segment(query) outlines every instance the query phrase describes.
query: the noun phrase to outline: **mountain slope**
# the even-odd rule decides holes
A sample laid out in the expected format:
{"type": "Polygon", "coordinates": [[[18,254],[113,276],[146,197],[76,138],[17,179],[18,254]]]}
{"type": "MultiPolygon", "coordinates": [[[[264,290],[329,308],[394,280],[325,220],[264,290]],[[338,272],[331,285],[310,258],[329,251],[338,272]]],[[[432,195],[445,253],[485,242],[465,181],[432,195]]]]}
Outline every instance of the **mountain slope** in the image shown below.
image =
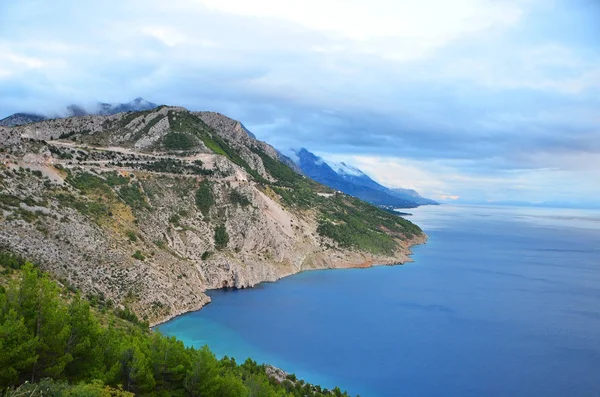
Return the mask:
{"type": "Polygon", "coordinates": [[[12,128],[0,128],[0,146],[4,151],[0,172],[0,246],[38,261],[44,269],[93,296],[125,306],[152,323],[163,321],[178,314],[199,308],[208,302],[207,289],[227,287],[244,288],[309,269],[359,266],[405,262],[411,245],[426,240],[421,230],[410,222],[348,196],[334,191],[300,175],[280,160],[280,154],[268,144],[254,139],[240,123],[217,113],[188,111],[182,108],[162,106],[152,110],[103,116],[86,116],[49,120],[12,128]]]}
{"type": "Polygon", "coordinates": [[[303,173],[318,182],[376,205],[389,206],[400,208],[413,208],[419,205],[434,204],[438,204],[435,201],[421,197],[416,191],[407,189],[390,189],[376,182],[360,170],[344,163],[327,163],[322,159],[307,150],[303,148],[296,152],[299,166],[303,173]]]}

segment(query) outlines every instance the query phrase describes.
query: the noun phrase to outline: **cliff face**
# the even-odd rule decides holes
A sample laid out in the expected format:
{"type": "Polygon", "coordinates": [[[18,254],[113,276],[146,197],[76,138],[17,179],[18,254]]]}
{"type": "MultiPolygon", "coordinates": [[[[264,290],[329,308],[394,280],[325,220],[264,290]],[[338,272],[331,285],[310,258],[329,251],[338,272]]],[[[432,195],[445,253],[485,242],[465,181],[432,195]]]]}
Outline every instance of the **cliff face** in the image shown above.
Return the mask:
{"type": "Polygon", "coordinates": [[[129,307],[143,318],[156,323],[187,311],[198,309],[208,302],[207,289],[227,287],[244,288],[309,269],[365,266],[406,262],[410,245],[424,242],[425,238],[420,229],[409,222],[307,180],[280,161],[280,154],[270,146],[253,138],[240,123],[216,113],[191,113],[181,108],[161,107],[150,111],[103,116],[88,116],[50,120],[13,128],[0,128],[0,248],[15,251],[35,260],[61,280],[98,299],[129,307]],[[362,219],[353,212],[369,214],[362,219]],[[345,240],[344,229],[353,237],[345,240]]]}

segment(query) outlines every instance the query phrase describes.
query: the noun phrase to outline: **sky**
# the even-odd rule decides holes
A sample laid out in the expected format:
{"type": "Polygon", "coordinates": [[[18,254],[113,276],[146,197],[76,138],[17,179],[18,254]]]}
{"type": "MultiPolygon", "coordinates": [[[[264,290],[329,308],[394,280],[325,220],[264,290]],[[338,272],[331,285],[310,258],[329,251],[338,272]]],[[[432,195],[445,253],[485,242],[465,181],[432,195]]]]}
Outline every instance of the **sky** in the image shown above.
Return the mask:
{"type": "Polygon", "coordinates": [[[1,0],[0,5],[0,118],[19,111],[54,113],[71,103],[126,102],[138,96],[160,104],[181,105],[193,110],[216,110],[240,121],[259,138],[286,152],[303,146],[326,159],[351,163],[390,187],[416,188],[423,196],[450,202],[552,201],[587,206],[600,203],[600,0],[345,0],[106,0],[98,3],[75,0],[1,0]]]}

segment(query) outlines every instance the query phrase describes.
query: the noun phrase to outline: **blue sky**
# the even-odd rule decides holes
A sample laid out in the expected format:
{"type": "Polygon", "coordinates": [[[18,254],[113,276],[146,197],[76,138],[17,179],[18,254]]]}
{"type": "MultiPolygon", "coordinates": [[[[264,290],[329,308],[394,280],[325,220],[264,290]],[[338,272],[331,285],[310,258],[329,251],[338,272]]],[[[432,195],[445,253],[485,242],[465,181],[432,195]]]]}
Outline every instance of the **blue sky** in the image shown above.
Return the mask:
{"type": "Polygon", "coordinates": [[[196,110],[216,110],[240,120],[260,138],[283,150],[303,146],[327,159],[352,163],[387,185],[414,188],[432,198],[453,201],[561,201],[585,204],[599,203],[600,188],[600,1],[592,0],[368,0],[304,0],[198,0],[147,1],[2,0],[0,10],[0,118],[18,111],[56,112],[69,103],[122,102],[141,96],[154,102],[181,105],[196,110]]]}

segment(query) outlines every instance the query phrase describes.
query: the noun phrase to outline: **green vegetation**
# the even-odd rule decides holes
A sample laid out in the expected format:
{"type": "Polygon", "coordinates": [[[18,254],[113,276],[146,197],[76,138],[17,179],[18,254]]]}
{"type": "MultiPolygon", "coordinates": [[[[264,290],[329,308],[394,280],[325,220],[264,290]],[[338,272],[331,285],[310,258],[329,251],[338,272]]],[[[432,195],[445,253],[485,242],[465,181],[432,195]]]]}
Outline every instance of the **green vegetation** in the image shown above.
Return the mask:
{"type": "Polygon", "coordinates": [[[111,215],[110,206],[118,202],[119,199],[129,206],[133,209],[138,210],[146,209],[150,208],[138,182],[130,182],[130,178],[125,177],[113,172],[105,173],[100,176],[87,172],[82,172],[76,173],[69,171],[66,181],[79,190],[86,198],[77,197],[70,194],[60,193],[55,196],[61,204],[76,209],[84,215],[92,217],[97,222],[103,217],[111,215]]]}
{"type": "Polygon", "coordinates": [[[26,383],[12,390],[7,390],[5,397],[41,397],[46,396],[55,397],[79,397],[83,396],[96,397],[131,397],[135,396],[133,393],[125,391],[120,388],[114,388],[104,385],[101,381],[95,380],[90,383],[83,383],[75,385],[71,385],[66,382],[55,381],[50,378],[46,378],[37,383],[26,383]]]}
{"type": "Polygon", "coordinates": [[[197,208],[201,211],[204,216],[208,215],[210,210],[214,203],[214,200],[211,183],[207,180],[203,180],[205,181],[200,182],[199,187],[196,192],[195,201],[197,208]]]}
{"type": "Polygon", "coordinates": [[[239,191],[235,189],[232,189],[229,195],[230,200],[232,204],[236,205],[240,205],[243,207],[245,207],[251,204],[250,200],[243,194],[239,191]]]}
{"type": "Polygon", "coordinates": [[[111,190],[109,185],[106,180],[88,172],[82,172],[75,174],[70,172],[66,179],[66,181],[74,187],[80,190],[83,194],[96,193],[110,193],[111,190]]]}
{"type": "MultiPolygon", "coordinates": [[[[406,239],[422,232],[418,227],[400,217],[346,195],[339,194],[299,174],[277,159],[272,158],[259,146],[250,147],[251,151],[260,157],[266,170],[276,181],[271,183],[261,176],[247,164],[231,146],[197,117],[184,111],[180,113],[170,112],[168,116],[172,130],[177,132],[194,134],[204,142],[207,147],[216,153],[223,155],[242,167],[265,189],[269,188],[279,195],[285,205],[292,208],[315,209],[320,213],[319,234],[336,242],[339,246],[379,254],[393,254],[398,247],[397,239],[406,239]],[[318,196],[317,192],[330,193],[331,197],[318,196]]],[[[196,194],[196,205],[206,217],[215,201],[208,181],[202,183],[196,194]]],[[[232,190],[228,196],[232,204],[245,206],[250,204],[250,200],[237,190],[232,190]]]]}
{"type": "Polygon", "coordinates": [[[5,250],[0,250],[0,263],[3,268],[16,270],[20,269],[27,263],[26,260],[19,255],[14,254],[5,250]]]}
{"type": "Polygon", "coordinates": [[[121,199],[132,208],[139,210],[149,208],[149,206],[146,200],[145,196],[141,190],[138,183],[134,183],[121,187],[118,194],[121,199]]]}
{"type": "Polygon", "coordinates": [[[270,185],[272,189],[279,194],[283,202],[290,207],[313,208],[319,210],[321,217],[317,231],[320,235],[330,238],[342,247],[356,249],[373,253],[390,255],[394,253],[398,246],[395,238],[404,239],[422,233],[419,227],[400,217],[350,196],[340,194],[298,174],[280,161],[273,159],[258,147],[253,147],[252,151],[260,156],[266,169],[278,181],[270,185]],[[319,191],[332,194],[331,198],[317,195],[319,191]]]}
{"type": "Polygon", "coordinates": [[[126,234],[130,242],[136,242],[137,240],[137,236],[135,232],[133,231],[127,231],[126,234]]]}
{"type": "Polygon", "coordinates": [[[93,201],[88,201],[76,198],[72,195],[68,194],[61,194],[56,194],[55,198],[59,201],[61,205],[69,207],[74,209],[81,213],[82,215],[87,216],[97,221],[104,217],[110,216],[110,211],[107,205],[101,202],[93,201]]]}
{"type": "Polygon", "coordinates": [[[138,260],[143,261],[145,260],[145,256],[141,253],[142,252],[138,250],[131,256],[134,258],[138,260]]]}
{"type": "Polygon", "coordinates": [[[265,367],[249,359],[241,365],[226,357],[220,360],[206,347],[199,349],[184,346],[182,342],[148,330],[129,309],[98,312],[81,296],[59,286],[31,264],[15,259],[12,255],[0,254],[0,266],[13,274],[2,282],[6,287],[0,291],[0,390],[6,390],[6,396],[155,396],[248,397],[252,396],[269,397],[333,397],[348,396],[337,388],[331,391],[299,381],[293,375],[280,383],[267,375],[265,367]]]}
{"type": "Polygon", "coordinates": [[[189,133],[196,135],[205,145],[210,150],[217,154],[225,156],[233,162],[243,168],[259,182],[264,182],[264,179],[241,158],[235,149],[234,149],[224,140],[214,132],[212,128],[207,125],[199,118],[187,112],[176,113],[171,110],[168,114],[170,126],[173,131],[189,133]]]}
{"type": "Polygon", "coordinates": [[[305,178],[280,161],[272,158],[261,149],[257,147],[251,147],[251,150],[260,157],[266,170],[275,178],[277,179],[279,185],[290,187],[294,187],[305,178]]]}
{"type": "Polygon", "coordinates": [[[188,150],[198,145],[196,139],[192,136],[186,133],[171,132],[167,134],[163,137],[162,144],[166,149],[175,150],[188,150]]]}
{"type": "Polygon", "coordinates": [[[341,246],[347,248],[355,248],[377,254],[381,253],[391,255],[397,248],[396,238],[402,239],[409,238],[422,232],[419,227],[404,219],[361,201],[361,200],[343,195],[335,195],[337,196],[325,199],[330,201],[329,205],[323,206],[321,219],[317,230],[320,235],[331,238],[341,246]]]}
{"type": "Polygon", "coordinates": [[[215,248],[219,250],[226,248],[227,245],[229,241],[229,237],[226,228],[224,224],[223,224],[216,226],[214,235],[215,243],[215,248]]]}
{"type": "Polygon", "coordinates": [[[21,201],[22,200],[18,197],[10,194],[0,194],[0,208],[3,208],[8,209],[8,207],[18,207],[21,201]]]}
{"type": "Polygon", "coordinates": [[[108,185],[112,187],[126,185],[129,183],[129,178],[126,177],[121,175],[116,172],[106,172],[108,173],[103,173],[102,176],[108,185]]]}
{"type": "Polygon", "coordinates": [[[124,163],[125,166],[148,171],[155,172],[181,174],[206,175],[213,175],[213,171],[203,168],[202,161],[196,160],[191,163],[176,159],[167,158],[155,161],[151,161],[146,163],[136,163],[130,162],[124,163]]]}

